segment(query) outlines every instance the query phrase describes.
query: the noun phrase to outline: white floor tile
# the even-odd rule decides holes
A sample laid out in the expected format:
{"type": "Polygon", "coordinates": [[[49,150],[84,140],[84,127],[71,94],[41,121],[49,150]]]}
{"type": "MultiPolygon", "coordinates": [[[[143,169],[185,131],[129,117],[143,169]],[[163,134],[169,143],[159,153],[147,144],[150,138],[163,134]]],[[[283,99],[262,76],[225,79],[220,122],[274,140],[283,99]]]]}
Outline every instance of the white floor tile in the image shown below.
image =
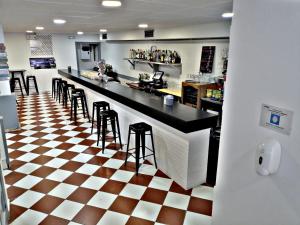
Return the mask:
{"type": "Polygon", "coordinates": [[[116,171],[110,179],[119,181],[123,182],[127,182],[126,183],[130,181],[131,179],[135,174],[134,172],[127,171],[121,170],[117,170],[119,171],[116,171]]]}
{"type": "Polygon", "coordinates": [[[59,158],[55,158],[51,160],[44,165],[50,167],[55,168],[59,168],[68,162],[68,160],[59,158]]]}
{"type": "Polygon", "coordinates": [[[50,127],[44,129],[40,132],[47,133],[53,133],[55,131],[59,129],[55,128],[48,128],[50,127]]]}
{"type": "Polygon", "coordinates": [[[64,136],[73,137],[78,136],[76,135],[80,134],[80,132],[74,131],[69,131],[65,133],[64,132],[64,136]]]}
{"type": "Polygon", "coordinates": [[[66,200],[56,208],[51,214],[52,215],[69,220],[72,220],[78,212],[82,209],[84,205],[79,203],[67,200],[66,200]]]}
{"type": "Polygon", "coordinates": [[[11,223],[11,225],[37,225],[44,220],[47,216],[47,214],[40,212],[32,210],[28,210],[11,223]]]}
{"type": "Polygon", "coordinates": [[[164,205],[184,210],[187,210],[190,198],[190,196],[176,193],[172,192],[168,192],[168,193],[163,204],[164,205]]]}
{"type": "Polygon", "coordinates": [[[187,211],[189,212],[186,212],[185,220],[184,221],[184,225],[211,225],[211,217],[204,215],[196,213],[191,212],[187,211]]]}
{"type": "Polygon", "coordinates": [[[203,186],[199,186],[195,188],[193,188],[192,193],[191,195],[195,197],[201,198],[209,200],[213,200],[213,188],[211,187],[203,186]]]}
{"type": "MultiPolygon", "coordinates": [[[[36,133],[37,133],[37,131],[29,130],[26,131],[19,134],[25,136],[31,136],[36,133]]],[[[28,125],[26,126],[30,127],[30,129],[35,127],[36,126],[30,125],[32,126],[28,125]]],[[[24,127],[21,128],[24,129],[24,127]]]]}
{"type": "Polygon", "coordinates": [[[66,141],[66,143],[77,144],[84,140],[85,139],[73,137],[71,138],[70,139],[66,141]]]}
{"type": "Polygon", "coordinates": [[[42,178],[29,175],[25,177],[20,180],[14,184],[14,186],[23,188],[28,189],[30,189],[31,188],[42,180],[42,178]]]}
{"type": "Polygon", "coordinates": [[[47,175],[47,179],[48,179],[56,181],[61,182],[71,175],[72,173],[72,172],[64,170],[61,170],[59,169],[55,171],[48,176],[47,175]]]}
{"type": "Polygon", "coordinates": [[[121,192],[120,195],[123,196],[135,199],[141,199],[142,195],[143,195],[147,188],[147,187],[139,185],[131,184],[127,184],[121,192]]]}
{"type": "Polygon", "coordinates": [[[55,141],[50,141],[42,145],[45,147],[54,148],[61,144],[63,142],[55,141]]]}
{"type": "Polygon", "coordinates": [[[139,202],[133,212],[132,215],[133,216],[148,220],[152,221],[156,221],[157,218],[161,208],[161,205],[160,205],[153,203],[143,201],[139,201],[139,202]]]}
{"type": "Polygon", "coordinates": [[[44,155],[54,157],[56,157],[64,152],[63,150],[57,149],[52,149],[50,150],[45,153],[44,154],[44,155]]]}
{"type": "Polygon", "coordinates": [[[97,152],[97,156],[99,156],[109,158],[113,157],[116,153],[117,151],[109,149],[105,149],[104,154],[101,150],[98,154],[97,152]]]}
{"type": "Polygon", "coordinates": [[[45,195],[41,193],[29,190],[27,191],[13,201],[12,200],[12,204],[13,204],[27,208],[29,208],[31,207],[37,202],[45,195]]]}
{"type": "Polygon", "coordinates": [[[77,189],[78,187],[76,186],[64,183],[61,183],[48,193],[48,195],[50,195],[65,199],[77,189]]]}
{"type": "Polygon", "coordinates": [[[41,165],[32,163],[29,163],[25,164],[14,171],[26,174],[29,174],[41,167],[41,165]]]}
{"type": "Polygon", "coordinates": [[[112,224],[119,225],[125,225],[127,222],[129,218],[129,216],[124,214],[119,213],[111,211],[106,211],[106,212],[101,219],[97,225],[114,225],[112,224]]]}
{"type": "Polygon", "coordinates": [[[41,138],[48,140],[53,140],[58,137],[60,136],[56,134],[48,134],[44,136],[41,138]]]}
{"type": "Polygon", "coordinates": [[[63,127],[60,129],[67,130],[72,130],[77,127],[72,125],[68,125],[63,127]]]}
{"type": "Polygon", "coordinates": [[[33,160],[39,156],[39,154],[32,153],[28,152],[30,153],[27,153],[17,158],[18,160],[22,161],[29,162],[33,160]]]}
{"type": "Polygon", "coordinates": [[[38,145],[28,144],[26,145],[25,145],[19,148],[18,150],[28,152],[30,152],[35,149],[39,147],[38,145]]]}
{"type": "Polygon", "coordinates": [[[88,148],[88,146],[82,145],[76,145],[72,147],[68,150],[71,151],[80,153],[84,151],[88,148]]]}
{"type": "Polygon", "coordinates": [[[162,190],[169,191],[169,190],[171,186],[173,181],[170,179],[159,177],[154,176],[149,185],[149,187],[150,187],[162,190]]]}
{"type": "Polygon", "coordinates": [[[117,197],[117,195],[112,194],[99,191],[101,192],[97,192],[90,200],[87,204],[92,206],[104,209],[108,209],[115,200],[117,197]]]}
{"type": "Polygon", "coordinates": [[[90,175],[94,174],[100,167],[95,165],[87,164],[85,164],[82,166],[77,170],[75,171],[78,173],[80,173],[90,175]]]}
{"type": "Polygon", "coordinates": [[[91,159],[92,157],[93,159],[93,155],[81,153],[82,154],[79,154],[72,159],[72,161],[75,161],[85,163],[91,159]]]}
{"type": "Polygon", "coordinates": [[[115,168],[113,169],[118,169],[123,165],[125,161],[124,160],[120,160],[111,158],[103,164],[104,167],[115,168]]]}
{"type": "Polygon", "coordinates": [[[139,169],[139,173],[152,176],[156,174],[157,170],[155,167],[156,166],[146,164],[142,164],[139,169]]]}
{"type": "Polygon", "coordinates": [[[100,190],[100,189],[108,180],[109,179],[99,177],[91,176],[80,186],[83,187],[95,190],[100,190]]]}

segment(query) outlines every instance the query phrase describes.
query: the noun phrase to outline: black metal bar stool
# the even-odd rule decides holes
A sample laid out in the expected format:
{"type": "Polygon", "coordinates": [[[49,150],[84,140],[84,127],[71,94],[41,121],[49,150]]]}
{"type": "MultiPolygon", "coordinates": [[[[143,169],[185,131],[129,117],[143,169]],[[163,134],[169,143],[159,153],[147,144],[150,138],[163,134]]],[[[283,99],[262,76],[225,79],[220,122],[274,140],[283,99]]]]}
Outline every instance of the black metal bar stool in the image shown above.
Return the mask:
{"type": "Polygon", "coordinates": [[[63,88],[66,84],[67,86],[67,81],[63,80],[60,80],[58,83],[58,97],[57,95],[59,103],[61,103],[61,100],[63,100],[63,88]]]}
{"type": "Polygon", "coordinates": [[[88,118],[88,119],[90,123],[90,118],[88,108],[86,96],[84,91],[85,90],[80,88],[76,88],[72,90],[72,93],[78,93],[82,95],[83,97],[83,101],[82,106],[84,118],[86,118],[86,113],[88,118]]]}
{"type": "Polygon", "coordinates": [[[62,78],[52,78],[52,98],[55,98],[56,100],[56,96],[58,95],[58,84],[60,80],[61,82],[62,78]]]}
{"type": "Polygon", "coordinates": [[[20,78],[11,78],[10,80],[10,84],[11,92],[20,91],[22,96],[24,96],[24,93],[23,92],[20,78]],[[20,87],[16,88],[16,86],[17,85],[20,87]]]}
{"type": "Polygon", "coordinates": [[[87,103],[85,94],[83,89],[78,89],[76,88],[72,90],[71,105],[71,121],[73,118],[73,110],[74,112],[74,117],[76,122],[77,114],[77,108],[79,107],[78,100],[79,99],[81,104],[82,110],[85,119],[86,117],[86,113],[89,121],[90,123],[90,120],[87,103]]]}
{"type": "Polygon", "coordinates": [[[37,84],[36,77],[32,75],[28,75],[30,76],[26,76],[26,83],[27,93],[29,96],[29,90],[34,88],[35,89],[37,94],[39,94],[38,88],[37,84]],[[30,86],[30,81],[33,81],[34,85],[34,87],[32,86],[30,86]]]}
{"type": "Polygon", "coordinates": [[[138,174],[139,166],[139,161],[141,158],[145,159],[145,157],[153,155],[154,157],[155,166],[157,169],[157,164],[155,154],[154,141],[153,137],[152,126],[149,125],[143,122],[139,122],[141,123],[132,124],[129,126],[128,141],[126,154],[125,165],[127,164],[128,155],[131,154],[136,160],[136,174],[138,174]],[[146,135],[151,135],[152,149],[146,147],[145,143],[145,139],[146,135]],[[130,138],[131,134],[135,134],[135,148],[129,149],[130,138]],[[146,155],[145,156],[145,152],[146,148],[152,152],[152,154],[146,155]],[[142,148],[142,157],[140,157],[140,148],[142,148]],[[136,149],[132,153],[128,151],[136,149]],[[133,155],[135,152],[135,156],[133,155]],[[151,133],[146,133],[149,132],[151,133]]]}
{"type": "Polygon", "coordinates": [[[107,128],[107,122],[110,121],[110,123],[112,130],[114,138],[115,144],[118,137],[119,139],[119,143],[122,149],[121,135],[120,130],[118,115],[118,114],[116,111],[112,110],[108,110],[100,112],[97,123],[97,133],[98,137],[97,141],[97,145],[99,145],[100,135],[101,132],[102,134],[101,136],[102,142],[102,151],[104,154],[105,136],[106,138],[107,128]],[[102,132],[100,130],[102,124],[102,132]],[[116,129],[116,125],[117,127],[117,132],[116,129]],[[118,136],[115,134],[118,133],[118,136]]]}
{"type": "Polygon", "coordinates": [[[96,112],[96,120],[97,124],[98,124],[100,116],[100,112],[107,110],[110,110],[110,106],[108,102],[104,101],[97,101],[99,102],[94,102],[93,104],[92,119],[91,134],[93,133],[94,124],[95,118],[94,119],[95,115],[95,110],[96,112]]]}
{"type": "Polygon", "coordinates": [[[70,89],[71,91],[75,89],[75,85],[66,83],[63,83],[62,86],[62,102],[63,106],[67,107],[68,102],[68,98],[71,101],[70,89]]]}

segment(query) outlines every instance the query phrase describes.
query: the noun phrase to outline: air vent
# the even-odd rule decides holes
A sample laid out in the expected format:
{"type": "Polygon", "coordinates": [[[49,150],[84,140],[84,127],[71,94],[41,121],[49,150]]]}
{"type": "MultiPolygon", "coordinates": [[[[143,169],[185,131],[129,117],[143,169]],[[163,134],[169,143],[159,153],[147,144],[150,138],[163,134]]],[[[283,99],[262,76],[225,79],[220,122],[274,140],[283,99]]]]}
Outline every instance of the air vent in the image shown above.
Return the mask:
{"type": "Polygon", "coordinates": [[[154,37],[154,30],[145,30],[145,38],[149,38],[154,37]]]}
{"type": "Polygon", "coordinates": [[[107,33],[103,33],[102,36],[102,40],[107,40],[107,33]]]}
{"type": "Polygon", "coordinates": [[[26,39],[29,40],[36,40],[37,38],[37,34],[35,33],[29,33],[31,34],[26,34],[26,39]]]}

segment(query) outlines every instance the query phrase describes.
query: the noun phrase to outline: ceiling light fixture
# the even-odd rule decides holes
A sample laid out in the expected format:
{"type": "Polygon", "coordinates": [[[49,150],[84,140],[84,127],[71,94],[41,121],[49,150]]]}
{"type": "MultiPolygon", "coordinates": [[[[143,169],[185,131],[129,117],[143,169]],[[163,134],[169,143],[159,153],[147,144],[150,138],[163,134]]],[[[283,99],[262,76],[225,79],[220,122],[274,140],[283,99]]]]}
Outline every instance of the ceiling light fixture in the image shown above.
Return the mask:
{"type": "Polygon", "coordinates": [[[106,33],[107,31],[107,29],[100,29],[101,34],[102,33],[106,33]]]}
{"type": "Polygon", "coordinates": [[[66,20],[62,19],[55,19],[52,21],[56,24],[65,24],[66,22],[66,20]]]}
{"type": "Polygon", "coordinates": [[[223,13],[222,16],[224,18],[232,18],[234,15],[234,13],[230,12],[225,12],[227,13],[223,13]]]}
{"type": "Polygon", "coordinates": [[[39,30],[44,30],[44,27],[40,26],[38,26],[34,29],[39,30]]]}
{"type": "Polygon", "coordinates": [[[31,30],[27,30],[26,33],[33,33],[33,31],[31,30]]]}
{"type": "Polygon", "coordinates": [[[85,33],[81,31],[78,31],[77,34],[79,35],[83,35],[85,33]]]}
{"type": "Polygon", "coordinates": [[[102,3],[103,6],[108,7],[120,7],[122,4],[122,2],[118,0],[103,0],[102,3]]]}
{"type": "Polygon", "coordinates": [[[141,28],[148,28],[148,24],[139,24],[138,27],[141,28]]]}

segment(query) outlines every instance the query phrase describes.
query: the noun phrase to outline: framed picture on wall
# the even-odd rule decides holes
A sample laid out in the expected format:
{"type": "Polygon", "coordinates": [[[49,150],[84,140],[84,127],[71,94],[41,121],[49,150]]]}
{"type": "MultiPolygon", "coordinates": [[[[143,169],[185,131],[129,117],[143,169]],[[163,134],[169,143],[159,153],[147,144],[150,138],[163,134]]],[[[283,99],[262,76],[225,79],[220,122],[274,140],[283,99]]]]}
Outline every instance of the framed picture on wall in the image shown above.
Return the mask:
{"type": "Polygon", "coordinates": [[[215,46],[203,46],[202,48],[202,52],[200,66],[200,72],[203,73],[212,73],[213,71],[213,67],[215,52],[215,46]]]}

